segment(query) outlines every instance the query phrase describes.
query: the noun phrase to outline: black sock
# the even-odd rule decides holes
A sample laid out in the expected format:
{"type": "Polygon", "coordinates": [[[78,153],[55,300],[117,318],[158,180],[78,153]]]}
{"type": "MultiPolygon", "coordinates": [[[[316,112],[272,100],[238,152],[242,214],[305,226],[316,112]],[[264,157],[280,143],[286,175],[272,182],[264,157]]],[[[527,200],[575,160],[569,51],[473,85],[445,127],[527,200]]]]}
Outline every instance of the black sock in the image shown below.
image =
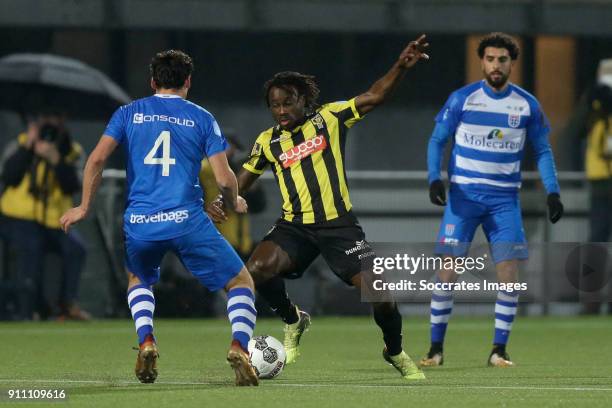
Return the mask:
{"type": "Polygon", "coordinates": [[[375,322],[381,329],[383,333],[383,338],[389,355],[393,356],[402,352],[402,318],[395,303],[378,303],[373,305],[373,311],[375,322]]]}
{"type": "Polygon", "coordinates": [[[491,352],[496,353],[502,355],[504,355],[506,352],[506,345],[504,344],[494,344],[493,347],[493,351],[491,352]]]}
{"type": "Polygon", "coordinates": [[[443,343],[441,342],[432,342],[431,344],[430,351],[428,354],[430,357],[437,353],[443,353],[443,343]]]}
{"type": "Polygon", "coordinates": [[[256,286],[257,292],[267,301],[269,305],[276,314],[281,317],[286,324],[291,324],[296,323],[299,319],[295,306],[290,300],[287,294],[283,278],[276,276],[256,286]]]}

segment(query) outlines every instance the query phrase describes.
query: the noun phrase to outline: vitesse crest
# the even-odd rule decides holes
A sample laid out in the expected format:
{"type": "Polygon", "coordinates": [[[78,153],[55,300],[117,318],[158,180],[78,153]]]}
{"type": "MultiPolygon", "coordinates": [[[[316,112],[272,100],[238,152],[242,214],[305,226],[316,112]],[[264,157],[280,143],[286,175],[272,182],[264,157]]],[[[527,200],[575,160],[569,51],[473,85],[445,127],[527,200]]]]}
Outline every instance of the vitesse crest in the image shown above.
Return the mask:
{"type": "Polygon", "coordinates": [[[315,127],[319,130],[323,130],[325,127],[325,125],[323,117],[322,118],[321,114],[316,114],[311,120],[311,121],[315,127]]]}
{"type": "Polygon", "coordinates": [[[257,162],[259,157],[261,156],[263,148],[262,145],[256,142],[253,147],[250,154],[248,162],[250,165],[255,166],[257,162]]]}
{"type": "Polygon", "coordinates": [[[261,155],[262,149],[262,145],[258,143],[255,143],[251,151],[250,156],[257,156],[261,155]]]}

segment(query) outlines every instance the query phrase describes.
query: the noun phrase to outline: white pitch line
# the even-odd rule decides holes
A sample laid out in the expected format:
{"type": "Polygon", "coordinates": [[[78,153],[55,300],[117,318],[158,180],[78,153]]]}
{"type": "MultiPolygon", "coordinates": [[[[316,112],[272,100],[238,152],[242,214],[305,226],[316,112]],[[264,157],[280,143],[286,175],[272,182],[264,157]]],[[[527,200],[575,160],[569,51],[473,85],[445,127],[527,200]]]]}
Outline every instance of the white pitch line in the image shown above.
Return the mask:
{"type": "Polygon", "coordinates": [[[302,387],[329,387],[352,388],[409,388],[413,390],[416,389],[479,389],[522,390],[555,390],[578,391],[612,391],[612,388],[597,388],[575,387],[538,387],[516,386],[477,386],[429,385],[420,385],[417,383],[402,385],[361,385],[357,384],[353,385],[349,384],[284,384],[280,383],[278,384],[271,384],[275,386],[302,387]]]}
{"type": "MultiPolygon", "coordinates": [[[[74,327],[59,325],[50,325],[46,327],[29,326],[27,323],[19,326],[7,327],[0,323],[1,332],[0,337],[12,335],[57,335],[61,336],[74,335],[124,334],[133,334],[133,321],[125,319],[125,327],[99,327],[94,323],[86,327],[74,327]]],[[[548,329],[561,330],[610,330],[610,320],[590,322],[586,321],[577,325],[573,322],[560,322],[550,321],[545,323],[519,319],[515,324],[521,326],[517,330],[528,332],[541,329],[544,323],[548,329]]],[[[214,324],[209,324],[205,321],[195,327],[171,323],[167,324],[162,320],[157,320],[157,332],[176,332],[203,333],[218,332],[221,326],[214,324]]],[[[484,323],[462,322],[458,321],[453,324],[454,331],[480,331],[491,323],[484,323]]],[[[371,323],[357,324],[349,322],[342,324],[342,331],[351,332],[372,331],[371,323]]],[[[337,330],[337,326],[318,326],[317,331],[324,333],[337,330]]],[[[408,325],[420,324],[424,322],[415,322],[408,320],[408,325]]]]}
{"type": "MultiPolygon", "coordinates": [[[[356,384],[321,384],[275,383],[271,381],[266,381],[264,386],[285,387],[320,388],[379,388],[408,389],[412,390],[419,389],[493,389],[502,390],[522,390],[545,391],[549,390],[560,391],[612,391],[612,388],[576,387],[544,387],[522,386],[495,386],[449,385],[422,385],[416,382],[411,384],[401,385],[378,385],[356,384]]],[[[92,380],[72,380],[68,379],[46,380],[10,379],[0,379],[0,383],[27,383],[40,384],[44,383],[53,384],[87,384],[110,385],[139,385],[140,383],[136,381],[114,381],[92,380]]],[[[155,384],[164,385],[189,385],[224,386],[224,383],[204,382],[159,381],[155,384]]]]}

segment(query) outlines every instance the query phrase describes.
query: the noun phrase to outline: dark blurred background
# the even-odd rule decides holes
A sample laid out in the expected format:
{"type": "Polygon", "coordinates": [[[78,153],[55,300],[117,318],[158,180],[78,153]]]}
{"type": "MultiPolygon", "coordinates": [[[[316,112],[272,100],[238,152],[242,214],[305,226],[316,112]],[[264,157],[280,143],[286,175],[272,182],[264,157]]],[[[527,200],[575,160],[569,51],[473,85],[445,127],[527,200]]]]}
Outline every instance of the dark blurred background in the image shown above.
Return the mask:
{"type": "MultiPolygon", "coordinates": [[[[148,63],[157,51],[178,47],[193,56],[196,67],[189,98],[214,113],[222,128],[232,128],[247,151],[259,132],[273,124],[262,98],[262,84],[277,71],[294,70],[316,75],[323,101],[344,100],[359,94],[388,69],[407,42],[426,32],[431,44],[431,60],[410,71],[391,102],[375,112],[352,130],[346,151],[353,201],[370,241],[421,242],[433,241],[441,213],[428,204],[426,189],[426,148],[434,117],[452,91],[481,77],[476,47],[479,36],[490,31],[505,31],[519,39],[522,52],[511,79],[538,97],[553,126],[552,140],[568,215],[562,223],[551,228],[543,219],[544,197],[541,187],[527,177],[522,197],[528,239],[533,242],[562,241],[583,241],[588,239],[588,187],[583,172],[591,88],[596,84],[599,61],[612,57],[612,1],[523,0],[514,2],[493,0],[386,0],[336,1],[278,0],[173,1],[143,0],[0,0],[0,57],[15,53],[49,53],[78,59],[104,72],[134,99],[150,95],[148,63]]],[[[116,299],[122,291],[122,258],[120,214],[123,207],[121,175],[106,178],[97,201],[98,217],[80,227],[87,238],[88,260],[82,277],[81,304],[98,316],[126,314],[116,299]]],[[[251,216],[253,240],[259,240],[280,212],[277,192],[270,175],[262,181],[269,198],[265,212],[251,216]]],[[[104,129],[106,121],[85,121],[68,118],[68,128],[87,153],[91,151],[104,129]]],[[[16,112],[0,111],[0,150],[23,129],[22,118],[16,112]]],[[[306,302],[314,302],[309,294],[345,289],[324,286],[330,272],[322,265],[311,280],[300,281],[306,302]]],[[[110,165],[121,170],[123,162],[118,155],[110,165]]],[[[528,154],[523,169],[534,170],[528,154]]],[[[559,282],[557,301],[562,299],[563,285],[559,282]]],[[[536,271],[536,281],[547,272],[536,271]]],[[[320,305],[328,300],[317,298],[320,305]]]]}

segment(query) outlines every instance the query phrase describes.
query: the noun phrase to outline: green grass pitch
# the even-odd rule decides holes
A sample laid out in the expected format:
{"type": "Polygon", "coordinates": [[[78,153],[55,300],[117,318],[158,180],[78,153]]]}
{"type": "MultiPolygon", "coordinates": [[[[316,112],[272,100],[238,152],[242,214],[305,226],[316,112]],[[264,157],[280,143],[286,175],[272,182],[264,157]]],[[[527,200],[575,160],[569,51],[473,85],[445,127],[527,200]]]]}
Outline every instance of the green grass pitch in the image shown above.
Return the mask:
{"type": "MultiPolygon", "coordinates": [[[[382,344],[377,327],[369,318],[348,318],[314,317],[310,331],[303,336],[301,357],[295,365],[287,367],[278,379],[262,381],[258,388],[238,388],[233,386],[233,373],[224,360],[229,340],[229,324],[223,320],[156,320],[156,330],[161,356],[159,362],[160,374],[156,384],[139,384],[133,374],[136,352],[131,349],[135,342],[133,323],[127,320],[84,323],[0,323],[0,406],[7,402],[7,389],[65,389],[69,400],[51,406],[124,407],[318,407],[385,407],[389,406],[472,407],[476,406],[523,407],[612,407],[612,318],[518,318],[513,330],[509,351],[517,366],[510,369],[492,369],[485,366],[492,336],[492,318],[453,318],[448,329],[444,367],[426,370],[427,381],[407,383],[381,359],[382,344]]],[[[406,318],[404,322],[404,347],[415,359],[425,353],[428,343],[428,319],[406,318]]],[[[281,321],[260,319],[255,334],[270,334],[282,340],[281,321]]]]}

